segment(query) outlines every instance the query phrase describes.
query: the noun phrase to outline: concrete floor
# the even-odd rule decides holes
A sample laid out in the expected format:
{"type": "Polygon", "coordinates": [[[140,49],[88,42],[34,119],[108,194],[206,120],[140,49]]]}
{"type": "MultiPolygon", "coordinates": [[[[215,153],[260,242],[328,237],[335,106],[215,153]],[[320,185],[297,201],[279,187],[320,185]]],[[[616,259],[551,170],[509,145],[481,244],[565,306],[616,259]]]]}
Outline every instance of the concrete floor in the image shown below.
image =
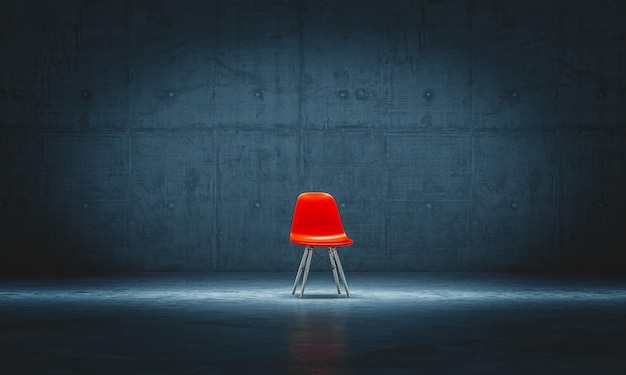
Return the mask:
{"type": "Polygon", "coordinates": [[[488,273],[347,273],[352,298],[336,294],[331,271],[313,271],[303,299],[291,295],[294,273],[128,274],[69,279],[5,279],[0,282],[0,374],[539,374],[626,374],[626,278],[573,275],[531,275],[488,273]]]}

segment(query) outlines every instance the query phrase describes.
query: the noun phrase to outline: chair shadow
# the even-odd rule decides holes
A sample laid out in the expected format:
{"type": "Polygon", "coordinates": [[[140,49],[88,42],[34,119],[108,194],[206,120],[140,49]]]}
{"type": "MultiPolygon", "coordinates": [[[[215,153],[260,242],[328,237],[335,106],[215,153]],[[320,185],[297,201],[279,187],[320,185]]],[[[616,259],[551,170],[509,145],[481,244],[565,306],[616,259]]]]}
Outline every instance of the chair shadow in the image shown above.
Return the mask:
{"type": "Polygon", "coordinates": [[[303,297],[301,298],[299,294],[297,293],[292,297],[300,299],[340,299],[347,299],[347,298],[346,294],[342,293],[343,294],[313,294],[315,293],[309,294],[305,293],[303,297]]]}

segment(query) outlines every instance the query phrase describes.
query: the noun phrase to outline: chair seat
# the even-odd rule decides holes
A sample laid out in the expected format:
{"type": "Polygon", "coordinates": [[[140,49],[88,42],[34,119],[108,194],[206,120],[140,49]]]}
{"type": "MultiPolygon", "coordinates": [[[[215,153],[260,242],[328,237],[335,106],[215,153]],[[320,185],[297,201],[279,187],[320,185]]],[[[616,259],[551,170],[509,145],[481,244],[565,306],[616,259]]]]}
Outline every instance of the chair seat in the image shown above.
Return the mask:
{"type": "Polygon", "coordinates": [[[353,244],[353,240],[344,234],[331,236],[320,236],[302,235],[291,233],[290,240],[295,243],[303,246],[322,247],[330,247],[347,246],[353,244]]]}

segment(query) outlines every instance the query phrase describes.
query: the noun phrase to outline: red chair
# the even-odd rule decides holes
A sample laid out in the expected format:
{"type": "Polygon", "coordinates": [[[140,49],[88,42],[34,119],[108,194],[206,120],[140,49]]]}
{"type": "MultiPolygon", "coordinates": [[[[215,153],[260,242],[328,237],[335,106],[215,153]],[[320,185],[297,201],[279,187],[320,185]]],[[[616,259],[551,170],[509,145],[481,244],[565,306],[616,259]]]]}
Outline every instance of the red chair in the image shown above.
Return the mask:
{"type": "Polygon", "coordinates": [[[300,297],[303,296],[309,272],[314,248],[327,248],[338,294],[341,294],[338,277],[340,274],[348,299],[350,295],[345,276],[336,248],[353,244],[353,240],[346,235],[337,205],[333,197],[329,194],[321,192],[307,192],[299,195],[295,206],[290,235],[290,241],[305,247],[293,288],[292,295],[295,294],[300,278],[304,272],[300,297]]]}

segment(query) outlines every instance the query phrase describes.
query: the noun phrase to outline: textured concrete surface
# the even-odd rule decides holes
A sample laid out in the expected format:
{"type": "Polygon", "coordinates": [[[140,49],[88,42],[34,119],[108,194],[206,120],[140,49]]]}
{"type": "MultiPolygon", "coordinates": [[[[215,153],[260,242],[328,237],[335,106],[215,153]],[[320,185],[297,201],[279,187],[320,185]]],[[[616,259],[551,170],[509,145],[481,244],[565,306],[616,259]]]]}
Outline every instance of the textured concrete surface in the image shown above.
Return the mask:
{"type": "Polygon", "coordinates": [[[301,191],[320,190],[336,195],[349,235],[355,238],[355,252],[344,254],[354,270],[469,270],[626,269],[626,162],[624,50],[626,3],[617,0],[509,1],[351,0],[347,1],[157,0],[68,1],[0,0],[0,268],[3,273],[81,270],[151,271],[184,270],[291,270],[297,249],[286,241],[295,198],[301,191]]]}
{"type": "Polygon", "coordinates": [[[578,274],[548,276],[496,273],[347,273],[352,299],[337,295],[330,271],[312,273],[303,299],[290,295],[294,273],[186,273],[110,275],[75,279],[5,279],[0,286],[0,373],[7,374],[425,374],[622,374],[626,365],[626,279],[578,274]]]}

